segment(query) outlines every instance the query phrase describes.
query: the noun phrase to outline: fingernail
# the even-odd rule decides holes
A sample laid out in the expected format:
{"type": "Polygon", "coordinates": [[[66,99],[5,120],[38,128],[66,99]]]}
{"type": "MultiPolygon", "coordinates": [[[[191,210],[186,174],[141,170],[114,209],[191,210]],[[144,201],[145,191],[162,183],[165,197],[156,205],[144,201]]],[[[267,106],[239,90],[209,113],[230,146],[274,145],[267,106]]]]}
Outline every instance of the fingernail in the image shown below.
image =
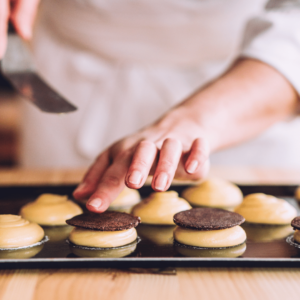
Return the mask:
{"type": "Polygon", "coordinates": [[[86,183],[82,182],[84,183],[80,183],[76,189],[75,192],[80,192],[86,187],[86,183]]]}
{"type": "Polygon", "coordinates": [[[133,171],[130,175],[128,179],[128,182],[136,185],[140,184],[142,177],[141,173],[138,171],[133,171]]]}
{"type": "Polygon", "coordinates": [[[191,161],[187,168],[187,172],[189,173],[193,173],[195,172],[197,168],[199,163],[198,162],[197,160],[192,160],[194,161],[191,161]]]}
{"type": "Polygon", "coordinates": [[[96,198],[92,200],[88,203],[88,205],[93,207],[97,209],[101,206],[102,202],[103,201],[99,198],[96,198]]]}
{"type": "Polygon", "coordinates": [[[155,184],[155,188],[158,190],[164,190],[167,184],[168,179],[168,175],[165,173],[161,173],[161,175],[160,173],[156,179],[155,184]]]}

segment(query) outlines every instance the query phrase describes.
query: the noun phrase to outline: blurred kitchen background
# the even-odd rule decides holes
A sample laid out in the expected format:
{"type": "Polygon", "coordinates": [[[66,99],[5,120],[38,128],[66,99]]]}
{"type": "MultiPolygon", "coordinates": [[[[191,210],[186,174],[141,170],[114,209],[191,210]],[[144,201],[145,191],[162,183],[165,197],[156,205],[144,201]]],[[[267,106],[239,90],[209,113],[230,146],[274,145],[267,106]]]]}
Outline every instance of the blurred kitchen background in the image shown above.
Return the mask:
{"type": "MultiPolygon", "coordinates": [[[[300,140],[297,136],[297,132],[293,132],[279,126],[274,125],[271,133],[265,134],[257,138],[260,142],[260,147],[253,146],[251,141],[243,145],[238,146],[236,152],[236,156],[234,150],[224,150],[221,154],[217,153],[212,156],[212,165],[219,165],[242,166],[247,162],[248,166],[255,166],[257,157],[261,156],[261,151],[266,152],[265,159],[261,159],[259,166],[263,166],[272,167],[272,163],[268,162],[268,158],[273,158],[269,161],[277,161],[275,167],[284,167],[293,168],[293,161],[287,163],[289,157],[295,157],[294,155],[290,155],[289,151],[294,152],[300,148],[300,140]],[[299,146],[292,149],[280,149],[276,152],[273,146],[277,136],[284,136],[285,138],[281,144],[285,144],[287,140],[294,139],[294,143],[299,146]],[[279,159],[285,153],[285,161],[279,159]],[[282,135],[282,130],[286,131],[282,135]],[[266,151],[266,149],[271,151],[266,151]]],[[[21,136],[20,132],[22,116],[21,105],[23,100],[16,94],[8,83],[2,78],[0,78],[0,167],[16,167],[20,166],[20,152],[21,136]]],[[[10,64],[15,69],[25,64],[28,58],[22,56],[19,50],[20,39],[10,30],[8,48],[6,54],[6,59],[10,60],[10,64]]],[[[295,166],[299,166],[300,154],[299,159],[295,166]]],[[[298,117],[295,121],[300,122],[298,117]]]]}
{"type": "Polygon", "coordinates": [[[20,123],[19,121],[21,116],[19,106],[20,99],[10,91],[10,90],[1,80],[0,90],[1,88],[0,97],[0,166],[10,167],[18,165],[19,151],[19,133],[20,123]]]}
{"type": "MultiPolygon", "coordinates": [[[[20,98],[6,80],[0,75],[0,168],[3,167],[7,168],[20,166],[20,149],[21,137],[20,130],[22,114],[22,107],[21,103],[26,100],[20,98]]],[[[260,147],[251,147],[252,141],[248,142],[237,147],[237,155],[236,155],[232,155],[232,149],[222,151],[212,155],[212,165],[218,165],[243,166],[245,157],[248,165],[255,166],[255,159],[259,154],[260,150],[273,149],[269,152],[269,156],[273,155],[279,157],[278,153],[274,152],[273,144],[274,137],[276,141],[277,130],[276,132],[276,124],[270,137],[265,138],[265,134],[257,138],[262,140],[260,142],[260,147]],[[239,155],[239,150],[242,150],[243,155],[239,155]],[[227,151],[229,155],[228,159],[226,159],[227,151]],[[235,161],[231,161],[233,156],[235,161]],[[219,159],[219,155],[221,155],[221,159],[219,159]]],[[[25,56],[20,50],[21,46],[21,39],[10,29],[8,48],[5,57],[12,69],[17,70],[27,64],[30,58],[25,56]]],[[[274,167],[291,168],[291,164],[285,165],[286,162],[278,160],[277,164],[274,167]]],[[[257,166],[263,166],[272,167],[266,158],[265,163],[260,162],[257,166]]],[[[294,134],[290,131],[290,135],[286,131],[286,139],[295,138],[294,134]]],[[[300,144],[300,139],[297,138],[297,143],[300,144]]]]}
{"type": "MultiPolygon", "coordinates": [[[[14,91],[7,81],[0,75],[0,167],[13,167],[18,166],[19,162],[20,129],[21,111],[20,102],[23,101],[14,91]]],[[[10,27],[9,42],[10,49],[7,50],[9,54],[7,57],[15,67],[21,62],[25,62],[28,58],[22,56],[18,50],[19,49],[18,44],[21,42],[10,27]]]]}

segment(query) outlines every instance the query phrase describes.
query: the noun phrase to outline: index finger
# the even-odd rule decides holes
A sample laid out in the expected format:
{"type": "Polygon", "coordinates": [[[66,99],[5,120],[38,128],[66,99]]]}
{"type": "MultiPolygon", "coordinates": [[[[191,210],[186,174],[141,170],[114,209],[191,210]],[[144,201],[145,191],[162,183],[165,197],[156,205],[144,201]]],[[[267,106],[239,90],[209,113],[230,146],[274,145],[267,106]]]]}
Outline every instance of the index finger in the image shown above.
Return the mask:
{"type": "Polygon", "coordinates": [[[91,211],[96,213],[100,213],[104,212],[108,208],[110,204],[120,193],[125,187],[125,177],[127,173],[130,163],[131,159],[131,155],[127,152],[125,155],[121,155],[115,158],[111,166],[109,167],[100,180],[98,185],[95,191],[88,201],[86,205],[87,209],[91,211]]]}
{"type": "Polygon", "coordinates": [[[9,4],[8,0],[0,0],[0,60],[3,57],[6,49],[7,43],[7,32],[8,28],[9,10],[9,4]]]}
{"type": "Polygon", "coordinates": [[[84,200],[88,198],[94,193],[101,178],[109,166],[110,162],[109,157],[109,151],[107,150],[100,154],[94,163],[89,169],[85,175],[82,181],[73,193],[74,198],[78,200],[84,200]]]}

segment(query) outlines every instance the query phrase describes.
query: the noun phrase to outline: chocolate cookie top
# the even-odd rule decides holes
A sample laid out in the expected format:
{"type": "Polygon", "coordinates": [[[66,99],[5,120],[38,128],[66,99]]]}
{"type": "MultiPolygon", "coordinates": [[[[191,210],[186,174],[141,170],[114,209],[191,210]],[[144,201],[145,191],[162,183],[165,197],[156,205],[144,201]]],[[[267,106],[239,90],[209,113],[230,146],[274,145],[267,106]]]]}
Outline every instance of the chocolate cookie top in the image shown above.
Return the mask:
{"type": "Polygon", "coordinates": [[[85,213],[74,217],[66,221],[67,224],[78,227],[88,229],[102,231],[118,231],[130,229],[137,226],[140,222],[140,218],[130,215],[130,214],[113,211],[106,211],[100,214],[92,213],[85,213]]]}
{"type": "Polygon", "coordinates": [[[180,212],[174,215],[174,221],[178,226],[186,228],[201,230],[217,230],[229,228],[242,224],[246,220],[242,216],[236,213],[228,211],[222,209],[212,208],[193,208],[193,209],[185,211],[180,212]]]}
{"type": "Polygon", "coordinates": [[[292,220],[291,225],[294,229],[296,229],[300,230],[300,216],[296,217],[292,220]]]}

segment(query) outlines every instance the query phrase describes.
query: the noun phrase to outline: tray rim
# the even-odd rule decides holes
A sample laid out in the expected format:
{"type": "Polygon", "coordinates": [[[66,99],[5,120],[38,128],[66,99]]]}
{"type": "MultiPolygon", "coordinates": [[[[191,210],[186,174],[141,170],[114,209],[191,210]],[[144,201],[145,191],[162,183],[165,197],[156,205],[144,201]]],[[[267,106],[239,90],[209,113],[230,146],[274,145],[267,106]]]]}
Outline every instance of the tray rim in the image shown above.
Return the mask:
{"type": "MultiPolygon", "coordinates": [[[[138,258],[134,257],[112,258],[83,258],[79,257],[73,258],[64,257],[66,258],[35,258],[25,259],[0,259],[0,267],[3,269],[14,269],[53,268],[104,268],[123,268],[142,267],[146,268],[161,267],[232,267],[248,267],[252,268],[259,267],[291,267],[300,268],[300,258],[245,258],[241,257],[235,258],[228,258],[182,257],[150,257],[138,258]]],[[[0,185],[0,189],[20,188],[30,189],[39,188],[37,189],[50,188],[71,188],[76,187],[76,184],[52,184],[16,185],[0,185]]],[[[266,188],[271,187],[293,189],[298,186],[294,184],[236,184],[240,187],[257,187],[266,188]]],[[[170,187],[174,186],[178,187],[191,186],[188,183],[184,185],[180,184],[174,184],[170,187]]],[[[2,200],[0,196],[0,201],[2,200]]]]}
{"type": "Polygon", "coordinates": [[[65,258],[35,259],[30,261],[26,259],[9,259],[0,263],[0,267],[3,269],[30,269],[77,268],[115,268],[120,269],[127,268],[161,268],[172,267],[195,268],[203,267],[216,268],[260,268],[264,267],[269,268],[300,268],[300,259],[288,258],[279,258],[274,260],[274,258],[192,258],[182,257],[184,258],[142,258],[138,260],[134,258],[113,258],[109,259],[93,258],[65,258]]]}

